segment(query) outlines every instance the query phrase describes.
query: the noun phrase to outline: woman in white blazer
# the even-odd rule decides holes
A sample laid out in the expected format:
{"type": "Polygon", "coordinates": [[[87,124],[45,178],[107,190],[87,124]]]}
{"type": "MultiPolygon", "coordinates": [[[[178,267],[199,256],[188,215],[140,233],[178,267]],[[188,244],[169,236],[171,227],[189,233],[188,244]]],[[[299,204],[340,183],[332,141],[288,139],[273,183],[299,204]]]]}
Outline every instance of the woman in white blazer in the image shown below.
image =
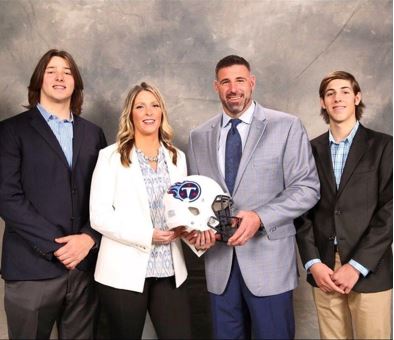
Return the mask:
{"type": "Polygon", "coordinates": [[[98,283],[98,292],[103,308],[107,313],[111,337],[116,338],[141,338],[147,309],[159,338],[190,338],[190,317],[188,301],[185,288],[181,285],[186,280],[187,274],[180,237],[185,236],[183,228],[168,230],[164,217],[163,196],[167,188],[179,178],[187,175],[185,154],[172,145],[173,133],[168,121],[166,108],[162,97],[157,89],[143,82],[130,90],[121,113],[117,142],[101,150],[93,176],[90,201],[90,215],[92,227],[102,234],[95,274],[95,279],[98,283]]]}

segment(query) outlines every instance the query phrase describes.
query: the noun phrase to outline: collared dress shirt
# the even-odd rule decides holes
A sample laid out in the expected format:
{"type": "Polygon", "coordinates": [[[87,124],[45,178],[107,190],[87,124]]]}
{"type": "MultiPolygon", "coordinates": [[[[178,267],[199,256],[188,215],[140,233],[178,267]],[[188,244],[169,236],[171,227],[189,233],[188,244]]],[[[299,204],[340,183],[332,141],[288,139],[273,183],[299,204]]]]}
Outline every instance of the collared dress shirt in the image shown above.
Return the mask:
{"type": "Polygon", "coordinates": [[[67,162],[70,168],[72,167],[73,147],[73,115],[70,111],[70,118],[62,120],[55,115],[49,112],[41,105],[37,103],[37,107],[43,117],[49,126],[56,137],[62,149],[67,160],[67,162]]]}
{"type": "Polygon", "coordinates": [[[358,120],[355,125],[347,137],[343,140],[339,142],[336,142],[330,130],[329,133],[329,142],[331,153],[332,163],[335,177],[336,181],[336,186],[338,190],[341,178],[350,149],[352,143],[359,126],[358,120]]]}

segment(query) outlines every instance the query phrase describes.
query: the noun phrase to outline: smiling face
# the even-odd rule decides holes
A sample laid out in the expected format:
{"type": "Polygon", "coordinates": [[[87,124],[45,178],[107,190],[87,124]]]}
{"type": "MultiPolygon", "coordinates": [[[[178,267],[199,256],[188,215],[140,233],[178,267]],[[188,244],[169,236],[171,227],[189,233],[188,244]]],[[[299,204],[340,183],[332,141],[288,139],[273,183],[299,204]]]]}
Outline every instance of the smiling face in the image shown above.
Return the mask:
{"type": "Polygon", "coordinates": [[[135,131],[135,138],[146,136],[152,136],[157,135],[159,138],[159,131],[162,119],[162,109],[157,99],[151,92],[147,91],[141,91],[135,98],[134,104],[132,110],[132,119],[135,131]]]}
{"type": "Polygon", "coordinates": [[[356,106],[361,102],[361,94],[359,91],[356,95],[352,88],[351,82],[349,80],[339,79],[333,79],[327,86],[323,98],[320,99],[321,107],[327,111],[330,123],[341,124],[354,124],[356,121],[356,106]]]}
{"type": "Polygon", "coordinates": [[[52,104],[70,104],[72,94],[73,94],[75,84],[74,82],[74,78],[71,72],[68,62],[64,59],[57,56],[53,56],[50,60],[44,72],[43,81],[40,93],[40,102],[44,107],[49,104],[49,106],[52,104]]]}
{"type": "Polygon", "coordinates": [[[246,66],[238,64],[222,68],[217,72],[217,79],[214,84],[215,89],[218,94],[225,112],[231,117],[236,118],[242,115],[252,103],[252,94],[255,84],[255,78],[250,72],[246,66]]]}

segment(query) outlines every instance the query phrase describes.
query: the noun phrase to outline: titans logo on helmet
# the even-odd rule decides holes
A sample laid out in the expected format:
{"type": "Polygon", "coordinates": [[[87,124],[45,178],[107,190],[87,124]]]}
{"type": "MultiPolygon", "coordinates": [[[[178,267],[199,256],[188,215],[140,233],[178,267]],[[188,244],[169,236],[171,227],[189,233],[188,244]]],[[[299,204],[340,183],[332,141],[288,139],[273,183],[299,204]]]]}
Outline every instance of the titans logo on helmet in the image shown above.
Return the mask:
{"type": "Polygon", "coordinates": [[[187,200],[190,202],[192,202],[196,200],[200,197],[201,193],[201,188],[199,184],[195,182],[191,181],[184,181],[182,182],[177,182],[171,186],[168,190],[168,194],[172,194],[175,199],[178,199],[182,201],[187,200]]]}

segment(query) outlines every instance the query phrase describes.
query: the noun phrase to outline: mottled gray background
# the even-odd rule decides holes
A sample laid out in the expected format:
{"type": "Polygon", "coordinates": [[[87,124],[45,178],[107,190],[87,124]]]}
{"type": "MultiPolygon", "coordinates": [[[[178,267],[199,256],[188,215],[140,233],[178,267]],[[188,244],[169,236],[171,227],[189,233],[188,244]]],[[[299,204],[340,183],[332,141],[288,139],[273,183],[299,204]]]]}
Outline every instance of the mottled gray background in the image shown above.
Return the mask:
{"type": "MultiPolygon", "coordinates": [[[[204,121],[220,110],[216,94],[212,89],[215,63],[227,54],[239,54],[248,59],[257,78],[256,99],[265,106],[292,113],[300,117],[305,125],[311,139],[327,129],[319,114],[318,86],[322,77],[330,71],[341,69],[353,73],[360,82],[367,108],[362,122],[369,127],[392,134],[392,1],[376,0],[366,1],[346,0],[285,0],[237,1],[233,0],[135,1],[0,1],[0,120],[23,111],[22,105],[27,103],[27,86],[32,72],[40,56],[50,48],[61,48],[70,52],[80,67],[85,84],[85,100],[83,116],[103,127],[109,142],[114,142],[119,112],[126,94],[133,85],[142,81],[148,81],[158,86],[167,101],[171,121],[176,133],[176,145],[185,150],[190,129],[204,121]]],[[[316,320],[311,302],[309,289],[303,284],[296,292],[297,336],[301,338],[316,338],[316,320]]],[[[0,337],[5,337],[5,327],[0,327],[0,337]]]]}

